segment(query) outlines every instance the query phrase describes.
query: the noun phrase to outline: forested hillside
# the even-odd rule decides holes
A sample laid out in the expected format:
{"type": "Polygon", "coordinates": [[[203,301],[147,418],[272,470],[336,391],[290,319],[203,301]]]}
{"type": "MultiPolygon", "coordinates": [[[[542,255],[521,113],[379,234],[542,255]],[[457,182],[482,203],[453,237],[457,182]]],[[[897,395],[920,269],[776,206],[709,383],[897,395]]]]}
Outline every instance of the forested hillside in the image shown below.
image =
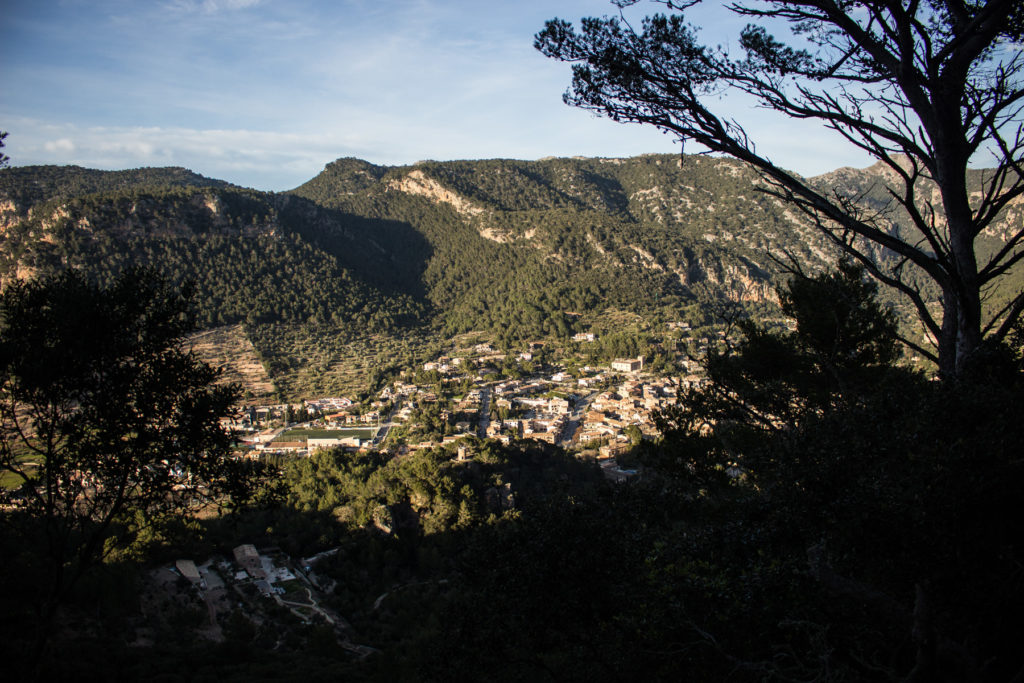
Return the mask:
{"type": "MultiPolygon", "coordinates": [[[[319,175],[289,193],[275,194],[239,188],[177,168],[106,172],[70,167],[25,167],[0,170],[1,281],[77,266],[104,283],[129,266],[148,266],[176,282],[194,282],[203,326],[243,324],[269,371],[284,392],[327,391],[338,384],[328,377],[318,384],[296,379],[313,365],[327,367],[339,344],[364,337],[438,339],[481,330],[503,345],[534,338],[563,338],[588,328],[605,311],[629,311],[655,326],[670,319],[703,323],[708,301],[732,300],[760,313],[773,309],[776,259],[793,257],[812,273],[834,261],[834,253],[806,220],[758,189],[757,176],[734,161],[697,156],[651,155],[628,159],[571,159],[422,162],[406,167],[384,167],[349,158],[330,163],[319,175]]],[[[843,169],[817,180],[862,201],[885,206],[872,182],[880,171],[843,169]]],[[[987,235],[990,250],[999,246],[1000,234],[987,235]]],[[[1008,211],[1004,222],[1020,221],[1019,212],[1008,211]]],[[[908,229],[894,219],[892,230],[908,229]]]]}
{"type": "Polygon", "coordinates": [[[162,168],[145,168],[106,172],[74,166],[24,166],[7,168],[0,175],[0,194],[14,205],[9,208],[21,213],[39,203],[59,199],[69,199],[86,194],[144,186],[193,187],[230,187],[228,182],[207,178],[183,168],[174,167],[162,168]]]}
{"type": "MultiPolygon", "coordinates": [[[[772,297],[766,248],[785,246],[818,265],[827,257],[800,222],[787,215],[777,202],[754,191],[755,177],[731,162],[693,157],[650,156],[623,160],[554,159],[535,162],[500,160],[464,162],[423,162],[411,167],[384,169],[346,158],[329,165],[321,175],[293,191],[316,201],[362,215],[386,217],[414,223],[440,251],[451,252],[445,243],[457,238],[467,261],[485,261],[490,274],[479,273],[472,282],[495,282],[504,298],[506,269],[513,268],[538,292],[551,289],[545,281],[563,284],[557,294],[562,310],[590,309],[601,304],[664,307],[664,298],[683,306],[701,294],[747,301],[764,301],[772,297]],[[546,276],[528,272],[538,266],[546,276]]],[[[444,298],[444,292],[462,291],[449,263],[441,272],[427,272],[426,283],[436,301],[444,298]]],[[[466,303],[476,304],[474,314],[493,315],[483,294],[474,292],[466,303]]],[[[525,299],[524,304],[544,303],[525,299]]]]}

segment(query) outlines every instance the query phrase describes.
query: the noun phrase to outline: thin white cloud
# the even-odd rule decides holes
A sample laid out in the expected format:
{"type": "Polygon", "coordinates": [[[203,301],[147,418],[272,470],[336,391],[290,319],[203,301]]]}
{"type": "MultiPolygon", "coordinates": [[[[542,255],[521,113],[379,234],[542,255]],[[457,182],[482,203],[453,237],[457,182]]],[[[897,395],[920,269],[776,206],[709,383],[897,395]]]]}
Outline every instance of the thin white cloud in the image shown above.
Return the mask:
{"type": "Polygon", "coordinates": [[[75,150],[75,146],[72,140],[68,138],[62,138],[54,140],[47,140],[43,146],[46,152],[64,155],[73,153],[75,150]]]}
{"type": "Polygon", "coordinates": [[[234,10],[248,8],[261,4],[261,0],[205,0],[204,5],[212,10],[225,9],[234,10]]]}
{"type": "Polygon", "coordinates": [[[8,150],[15,165],[54,164],[69,164],[102,169],[118,169],[147,166],[183,166],[205,175],[260,189],[282,190],[291,188],[314,176],[331,160],[344,155],[364,155],[373,148],[361,144],[358,135],[339,133],[286,133],[252,130],[203,130],[184,128],[140,127],[81,127],[70,124],[53,124],[27,119],[8,118],[5,124],[12,133],[8,150]]]}
{"type": "MultiPolygon", "coordinates": [[[[373,112],[354,107],[334,107],[322,121],[297,122],[292,131],[144,126],[80,126],[4,116],[6,130],[11,131],[6,150],[15,164],[72,164],[107,170],[147,166],[183,166],[204,175],[263,190],[284,191],[307,181],[337,157],[352,156],[385,165],[405,165],[420,159],[537,158],[548,156],[630,156],[643,152],[678,153],[679,147],[672,137],[648,126],[622,125],[564,106],[541,119],[523,116],[515,102],[447,123],[429,114],[411,119],[402,112],[373,112]]],[[[751,131],[757,139],[770,140],[772,146],[761,150],[781,164],[810,176],[850,162],[848,152],[825,132],[803,131],[799,136],[781,127],[765,126],[751,131]]]]}
{"type": "Polygon", "coordinates": [[[425,158],[443,159],[500,157],[533,158],[550,155],[600,154],[600,150],[588,148],[588,142],[599,137],[594,131],[604,126],[627,136],[617,151],[626,156],[637,143],[628,141],[634,135],[651,141],[640,146],[646,150],[667,141],[650,129],[620,127],[566,108],[564,116],[577,118],[574,135],[563,136],[555,149],[543,140],[541,129],[525,130],[518,146],[493,138],[492,129],[514,125],[498,116],[486,116],[447,127],[438,126],[431,120],[412,122],[397,113],[376,115],[355,109],[339,110],[333,125],[315,125],[303,131],[283,132],[248,129],[199,129],[179,127],[101,126],[88,127],[46,122],[25,118],[4,117],[6,129],[11,130],[7,150],[16,165],[47,164],[72,164],[95,168],[114,169],[147,166],[184,166],[202,174],[261,189],[282,190],[296,186],[317,174],[325,164],[341,156],[354,156],[385,165],[403,165],[425,158]]]}
{"type": "Polygon", "coordinates": [[[232,11],[246,9],[261,4],[262,0],[174,0],[165,6],[178,11],[194,13],[201,12],[210,14],[222,11],[232,11]]]}

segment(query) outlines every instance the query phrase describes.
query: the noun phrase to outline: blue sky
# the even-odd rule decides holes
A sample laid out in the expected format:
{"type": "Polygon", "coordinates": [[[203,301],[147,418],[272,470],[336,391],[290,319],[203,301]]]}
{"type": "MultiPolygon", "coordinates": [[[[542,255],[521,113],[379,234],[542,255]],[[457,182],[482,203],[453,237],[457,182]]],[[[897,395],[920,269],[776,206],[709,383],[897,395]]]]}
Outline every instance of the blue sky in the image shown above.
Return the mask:
{"type": "MultiPolygon", "coordinates": [[[[421,159],[538,158],[546,156],[630,156],[653,152],[679,152],[679,143],[653,128],[618,124],[562,104],[561,97],[570,80],[570,67],[545,58],[532,48],[533,36],[553,16],[573,21],[618,11],[605,0],[95,0],[6,0],[0,19],[0,129],[10,132],[5,150],[15,164],[72,164],[105,169],[174,165],[256,189],[285,191],[311,178],[337,157],[353,156],[384,165],[409,164],[421,159]]],[[[844,165],[864,166],[871,162],[826,132],[771,118],[736,102],[726,104],[774,161],[808,175],[844,165]]],[[[695,18],[712,44],[734,37],[739,23],[714,5],[695,18]]],[[[654,13],[660,6],[640,3],[639,13],[654,13]]]]}

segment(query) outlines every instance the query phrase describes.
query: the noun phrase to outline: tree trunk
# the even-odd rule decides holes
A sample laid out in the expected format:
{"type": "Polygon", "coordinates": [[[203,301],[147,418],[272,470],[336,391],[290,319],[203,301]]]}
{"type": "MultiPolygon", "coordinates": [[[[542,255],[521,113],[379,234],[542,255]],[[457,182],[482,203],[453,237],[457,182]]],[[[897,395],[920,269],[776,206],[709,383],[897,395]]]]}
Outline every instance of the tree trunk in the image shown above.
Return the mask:
{"type": "Polygon", "coordinates": [[[939,376],[944,380],[950,380],[962,377],[982,343],[980,296],[977,289],[971,290],[961,283],[956,291],[949,287],[942,296],[943,316],[937,351],[939,371],[939,376]]]}
{"type": "Polygon", "coordinates": [[[960,320],[958,300],[951,288],[945,288],[942,297],[943,315],[939,337],[937,341],[937,355],[939,375],[943,380],[954,379],[957,374],[956,367],[958,331],[960,320]]]}
{"type": "Polygon", "coordinates": [[[939,188],[948,234],[948,260],[944,258],[948,281],[943,292],[944,315],[942,333],[946,344],[939,347],[940,373],[943,379],[960,377],[982,342],[982,319],[981,290],[975,248],[975,226],[966,183],[968,156],[961,143],[964,135],[961,121],[950,112],[945,112],[950,119],[944,122],[942,133],[934,136],[952,141],[944,154],[936,153],[935,181],[939,188]]]}

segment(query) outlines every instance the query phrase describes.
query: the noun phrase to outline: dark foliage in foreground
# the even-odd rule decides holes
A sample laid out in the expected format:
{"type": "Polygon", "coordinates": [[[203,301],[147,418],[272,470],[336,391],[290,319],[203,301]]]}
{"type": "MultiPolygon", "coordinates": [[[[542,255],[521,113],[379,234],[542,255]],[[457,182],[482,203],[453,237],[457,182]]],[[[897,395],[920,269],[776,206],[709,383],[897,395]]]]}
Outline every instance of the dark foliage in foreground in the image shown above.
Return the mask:
{"type": "Polygon", "coordinates": [[[646,467],[640,480],[621,485],[600,482],[593,469],[548,448],[473,442],[469,459],[458,463],[443,449],[397,458],[324,454],[288,465],[277,504],[206,523],[203,538],[162,550],[163,558],[225,551],[244,539],[279,546],[297,558],[330,547],[339,549],[315,571],[338,582],[326,601],[350,620],[357,640],[379,651],[361,661],[344,652],[329,629],[287,621],[262,630],[237,617],[224,622],[225,643],[199,644],[184,621],[152,647],[128,648],[131,590],[111,591],[120,570],[131,576],[131,565],[106,566],[106,592],[81,597],[69,614],[93,614],[94,631],[63,640],[52,677],[69,680],[84,669],[106,679],[158,680],[693,681],[1008,681],[1021,674],[1024,547],[1014,525],[1024,471],[1018,454],[1024,427],[1017,414],[1024,391],[1020,335],[979,355],[969,374],[955,383],[934,383],[892,365],[883,341],[854,331],[884,327],[886,318],[853,269],[791,285],[797,329],[780,335],[753,328],[713,370],[722,394],[686,397],[680,411],[666,413],[664,441],[638,447],[646,467]],[[828,327],[806,303],[830,288],[853,304],[828,327]],[[751,369],[766,346],[798,361],[802,372],[773,378],[770,368],[751,369]],[[826,378],[823,350],[845,348],[836,339],[853,340],[841,357],[857,359],[826,378]]]}

